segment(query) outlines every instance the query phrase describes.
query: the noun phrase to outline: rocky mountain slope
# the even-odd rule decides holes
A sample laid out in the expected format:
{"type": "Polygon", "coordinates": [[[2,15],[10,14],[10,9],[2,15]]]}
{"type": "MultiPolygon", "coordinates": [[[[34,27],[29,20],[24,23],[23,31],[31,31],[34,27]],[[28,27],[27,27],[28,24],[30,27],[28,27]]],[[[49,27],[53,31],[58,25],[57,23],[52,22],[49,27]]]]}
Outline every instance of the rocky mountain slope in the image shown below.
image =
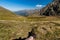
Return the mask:
{"type": "Polygon", "coordinates": [[[28,10],[24,10],[15,12],[16,14],[24,16],[36,16],[34,17],[43,16],[60,16],[60,0],[54,0],[45,7],[39,10],[40,9],[28,10]]]}
{"type": "Polygon", "coordinates": [[[41,9],[39,13],[36,13],[32,15],[33,16],[34,15],[35,16],[40,16],[38,15],[42,16],[60,16],[60,0],[54,0],[45,7],[41,9]],[[36,15],[36,14],[37,14],[37,15],[36,15]]]}

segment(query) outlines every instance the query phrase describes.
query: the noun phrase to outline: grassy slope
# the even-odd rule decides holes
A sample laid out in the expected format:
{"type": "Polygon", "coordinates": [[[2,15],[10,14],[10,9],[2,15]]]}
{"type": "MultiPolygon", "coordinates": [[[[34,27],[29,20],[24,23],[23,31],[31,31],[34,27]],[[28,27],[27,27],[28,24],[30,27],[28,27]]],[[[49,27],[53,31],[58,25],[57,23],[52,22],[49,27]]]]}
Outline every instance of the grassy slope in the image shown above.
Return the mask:
{"type": "Polygon", "coordinates": [[[4,9],[3,7],[2,10],[0,6],[0,40],[13,40],[11,39],[16,38],[23,37],[21,38],[26,37],[27,37],[29,30],[30,32],[33,27],[36,35],[36,40],[55,40],[56,39],[57,40],[60,36],[60,18],[59,20],[60,17],[25,17],[17,16],[13,13],[9,11],[4,9]],[[25,21],[24,22],[24,20],[25,20],[25,21]],[[52,22],[51,23],[51,21],[52,21],[52,22]],[[54,23],[54,21],[55,21],[55,22],[54,23]]]}
{"type": "Polygon", "coordinates": [[[22,20],[25,18],[21,16],[19,16],[8,10],[2,7],[0,7],[0,20],[22,20]],[[21,18],[22,19],[20,19],[20,18],[21,18]]]}

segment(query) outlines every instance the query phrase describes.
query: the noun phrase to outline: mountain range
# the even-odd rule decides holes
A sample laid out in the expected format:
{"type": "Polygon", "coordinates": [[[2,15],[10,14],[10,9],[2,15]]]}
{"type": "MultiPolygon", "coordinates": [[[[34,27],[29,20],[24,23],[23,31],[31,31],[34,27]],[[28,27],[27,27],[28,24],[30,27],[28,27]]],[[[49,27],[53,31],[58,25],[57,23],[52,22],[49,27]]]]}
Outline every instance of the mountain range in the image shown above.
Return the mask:
{"type": "Polygon", "coordinates": [[[33,9],[29,10],[25,10],[15,11],[15,14],[23,16],[28,16],[34,14],[34,13],[40,11],[37,9],[33,9]]]}
{"type": "Polygon", "coordinates": [[[20,15],[24,15],[28,16],[26,15],[31,16],[60,16],[60,0],[54,0],[45,7],[39,10],[40,9],[30,10],[24,10],[15,12],[15,13],[20,15]]]}
{"type": "MultiPolygon", "coordinates": [[[[38,14],[37,17],[38,15],[43,16],[60,16],[60,0],[54,0],[45,7],[40,10],[40,13],[36,13],[38,14]]],[[[35,15],[35,14],[34,13],[34,15],[35,15]]]]}

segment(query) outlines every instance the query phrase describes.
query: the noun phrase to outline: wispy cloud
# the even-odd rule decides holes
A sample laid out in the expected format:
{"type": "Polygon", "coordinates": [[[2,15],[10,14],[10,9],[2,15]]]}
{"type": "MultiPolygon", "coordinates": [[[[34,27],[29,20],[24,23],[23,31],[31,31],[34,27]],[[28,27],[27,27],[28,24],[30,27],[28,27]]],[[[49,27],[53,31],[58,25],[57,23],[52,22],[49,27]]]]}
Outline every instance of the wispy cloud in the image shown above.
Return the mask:
{"type": "Polygon", "coordinates": [[[40,4],[36,5],[37,8],[42,8],[46,6],[44,5],[38,5],[40,4]]]}

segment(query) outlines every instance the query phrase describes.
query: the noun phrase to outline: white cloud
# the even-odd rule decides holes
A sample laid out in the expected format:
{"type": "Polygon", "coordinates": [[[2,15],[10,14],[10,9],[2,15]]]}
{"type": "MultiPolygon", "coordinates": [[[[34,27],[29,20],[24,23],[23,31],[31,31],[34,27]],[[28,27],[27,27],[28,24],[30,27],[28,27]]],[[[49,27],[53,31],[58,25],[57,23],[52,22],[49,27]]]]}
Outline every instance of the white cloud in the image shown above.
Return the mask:
{"type": "Polygon", "coordinates": [[[42,8],[46,6],[44,5],[38,5],[40,4],[36,5],[37,8],[42,8]]]}

